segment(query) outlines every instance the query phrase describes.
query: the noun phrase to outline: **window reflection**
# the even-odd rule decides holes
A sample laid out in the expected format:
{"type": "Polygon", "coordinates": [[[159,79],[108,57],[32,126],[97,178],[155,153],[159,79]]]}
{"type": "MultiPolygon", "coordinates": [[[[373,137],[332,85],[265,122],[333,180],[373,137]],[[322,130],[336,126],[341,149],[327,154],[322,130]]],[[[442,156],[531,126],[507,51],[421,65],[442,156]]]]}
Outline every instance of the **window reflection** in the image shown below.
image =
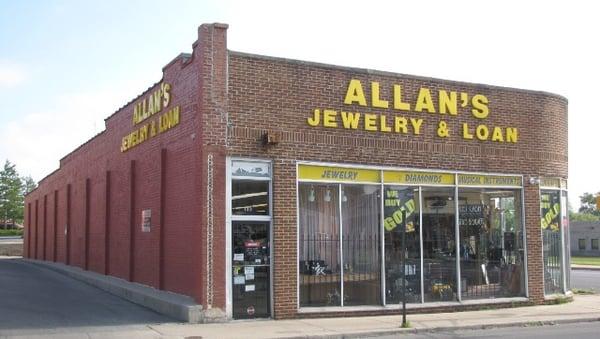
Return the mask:
{"type": "Polygon", "coordinates": [[[518,191],[514,190],[484,189],[461,189],[459,191],[459,215],[460,237],[459,249],[461,269],[461,295],[463,300],[496,297],[510,297],[524,295],[524,263],[522,243],[520,196],[518,191]]]}
{"type": "Polygon", "coordinates": [[[340,230],[338,185],[306,184],[299,184],[299,240],[300,306],[341,306],[340,255],[339,251],[340,241],[339,228],[340,230]]]}
{"type": "Polygon", "coordinates": [[[232,215],[269,215],[269,198],[268,194],[269,190],[269,181],[243,180],[232,180],[232,196],[231,200],[232,208],[232,215]]]}
{"type": "Polygon", "coordinates": [[[562,293],[562,255],[561,226],[560,213],[561,209],[560,202],[560,191],[541,191],[541,213],[542,217],[541,222],[543,242],[544,278],[545,294],[562,293]]]}
{"type": "Polygon", "coordinates": [[[406,259],[405,267],[406,295],[407,303],[421,303],[421,280],[419,206],[419,197],[418,188],[401,186],[386,186],[384,194],[384,219],[386,299],[386,304],[396,304],[401,302],[402,290],[401,235],[402,211],[405,211],[407,228],[405,238],[406,249],[405,253],[406,259]]]}
{"type": "Polygon", "coordinates": [[[425,301],[449,301],[456,300],[456,277],[455,234],[455,205],[453,188],[422,188],[423,198],[423,229],[424,295],[425,301]]]}
{"type": "Polygon", "coordinates": [[[342,228],[343,236],[342,243],[344,268],[344,305],[381,305],[381,281],[380,228],[380,186],[366,185],[342,185],[342,228]]]}

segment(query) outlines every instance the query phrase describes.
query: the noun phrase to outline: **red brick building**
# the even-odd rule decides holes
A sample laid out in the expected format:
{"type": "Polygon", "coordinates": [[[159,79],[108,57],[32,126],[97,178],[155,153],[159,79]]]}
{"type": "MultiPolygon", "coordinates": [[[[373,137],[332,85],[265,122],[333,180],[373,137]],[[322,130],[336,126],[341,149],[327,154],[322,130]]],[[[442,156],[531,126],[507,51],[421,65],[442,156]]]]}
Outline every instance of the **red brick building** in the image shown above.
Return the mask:
{"type": "Polygon", "coordinates": [[[192,53],[179,55],[163,68],[163,78],[106,119],[106,129],[60,160],[60,168],[42,180],[38,188],[26,197],[24,256],[63,263],[193,297],[200,304],[233,318],[318,316],[396,312],[403,290],[411,312],[523,301],[538,303],[569,290],[568,223],[566,210],[567,148],[567,99],[550,93],[459,82],[247,54],[227,50],[226,24],[201,25],[192,53]],[[405,248],[400,240],[405,226],[405,248]]]}

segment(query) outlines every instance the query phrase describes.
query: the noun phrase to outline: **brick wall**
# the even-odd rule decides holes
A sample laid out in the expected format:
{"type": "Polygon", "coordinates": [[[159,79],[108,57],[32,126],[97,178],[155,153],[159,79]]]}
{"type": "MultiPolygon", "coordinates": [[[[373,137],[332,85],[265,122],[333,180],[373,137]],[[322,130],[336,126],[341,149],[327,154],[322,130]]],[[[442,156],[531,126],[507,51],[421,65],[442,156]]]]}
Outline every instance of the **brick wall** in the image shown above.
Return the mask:
{"type": "MultiPolygon", "coordinates": [[[[313,161],[445,170],[523,174],[526,180],[529,176],[550,176],[567,177],[567,101],[562,97],[542,92],[528,91],[342,67],[230,52],[229,57],[229,127],[227,137],[229,154],[234,156],[268,158],[273,160],[274,289],[275,318],[297,317],[297,260],[296,161],[313,161]],[[369,90],[371,81],[380,82],[381,97],[391,100],[393,84],[402,84],[406,101],[415,102],[419,87],[426,87],[434,91],[438,89],[484,95],[489,99],[490,116],[486,119],[480,120],[474,118],[468,109],[459,107],[459,114],[455,117],[425,112],[404,112],[376,108],[345,105],[343,101],[350,79],[360,79],[364,87],[368,104],[370,100],[369,90]],[[391,133],[365,131],[362,121],[357,130],[308,126],[307,120],[315,108],[366,113],[384,114],[390,117],[397,115],[425,119],[421,135],[406,135],[391,133]],[[519,132],[519,140],[516,144],[474,140],[465,140],[457,133],[443,139],[436,136],[437,122],[443,120],[457,132],[462,123],[517,127],[519,132]],[[265,130],[280,132],[281,139],[278,145],[262,146],[259,139],[265,130]]],[[[543,281],[538,187],[525,183],[525,219],[527,239],[529,282],[529,294],[533,301],[538,303],[543,301],[543,281]]],[[[437,99],[435,94],[433,100],[437,108],[437,99]]]]}
{"type": "MultiPolygon", "coordinates": [[[[205,278],[206,274],[206,224],[204,219],[206,163],[203,157],[208,152],[214,152],[217,157],[215,172],[223,171],[225,152],[221,146],[216,148],[205,147],[208,140],[203,137],[203,131],[217,132],[202,125],[212,121],[202,117],[204,111],[213,112],[209,98],[219,89],[225,94],[225,44],[217,48],[212,41],[216,31],[225,31],[217,25],[204,25],[199,28],[199,38],[193,45],[193,53],[177,57],[163,68],[163,79],[107,118],[105,130],[60,160],[60,168],[42,180],[38,188],[26,197],[26,227],[24,243],[25,257],[43,260],[54,260],[104,274],[108,274],[155,287],[192,296],[201,304],[206,304],[205,278]],[[122,153],[120,149],[122,138],[140,126],[132,123],[134,105],[159,88],[161,82],[171,83],[171,104],[148,120],[155,119],[176,105],[180,105],[180,124],[122,153]],[[141,212],[147,209],[151,210],[151,232],[141,232],[141,212]],[[213,44],[219,52],[216,59],[223,60],[220,74],[211,68],[213,44]],[[205,95],[202,88],[210,88],[210,95],[205,95]]],[[[215,247],[224,248],[223,210],[224,192],[217,191],[215,247]]],[[[215,305],[224,308],[224,272],[221,268],[214,285],[221,286],[215,294],[215,305]]],[[[218,187],[224,187],[222,178],[216,177],[218,187]]]]}

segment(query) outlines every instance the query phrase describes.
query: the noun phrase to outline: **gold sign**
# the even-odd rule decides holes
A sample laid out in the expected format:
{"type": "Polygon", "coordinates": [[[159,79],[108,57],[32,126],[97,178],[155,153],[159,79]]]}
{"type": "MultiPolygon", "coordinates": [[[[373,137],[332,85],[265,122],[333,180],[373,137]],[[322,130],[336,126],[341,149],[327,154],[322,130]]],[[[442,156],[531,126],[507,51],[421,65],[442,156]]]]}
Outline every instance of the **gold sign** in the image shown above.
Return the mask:
{"type": "Polygon", "coordinates": [[[522,186],[522,181],[520,176],[503,176],[487,175],[465,174],[458,174],[458,185],[463,186],[522,186]]]}
{"type": "Polygon", "coordinates": [[[124,152],[144,142],[149,139],[170,129],[179,124],[180,118],[180,106],[176,106],[171,108],[154,119],[149,119],[168,107],[171,101],[171,85],[167,83],[162,83],[159,88],[135,104],[133,113],[132,120],[134,126],[139,124],[145,122],[128,134],[122,138],[120,151],[124,152]]]}
{"type": "Polygon", "coordinates": [[[454,174],[448,173],[422,172],[412,171],[384,171],[383,173],[384,183],[406,184],[425,185],[454,185],[454,174]]]}
{"type": "Polygon", "coordinates": [[[361,169],[337,167],[319,166],[303,165],[299,165],[298,174],[298,178],[301,180],[313,180],[333,182],[359,182],[380,183],[380,170],[375,170],[361,169]]]}
{"type": "Polygon", "coordinates": [[[561,179],[557,178],[540,178],[540,187],[549,188],[553,188],[560,189],[561,185],[561,179]]]}
{"type": "Polygon", "coordinates": [[[425,121],[424,117],[409,117],[395,114],[399,112],[411,112],[435,114],[442,119],[437,121],[435,130],[438,138],[448,138],[456,133],[466,140],[476,140],[503,143],[517,143],[519,137],[517,127],[491,126],[477,122],[473,124],[463,122],[458,130],[452,130],[445,119],[451,117],[455,117],[466,112],[476,119],[487,119],[490,113],[488,98],[484,95],[438,89],[434,90],[424,87],[419,88],[417,97],[411,101],[404,96],[402,84],[395,84],[389,89],[392,94],[389,98],[382,98],[380,91],[380,82],[371,81],[369,96],[365,95],[365,87],[360,80],[351,78],[342,104],[352,106],[369,107],[373,109],[391,111],[391,115],[352,111],[346,109],[324,108],[315,108],[307,120],[308,125],[314,127],[320,126],[328,128],[363,129],[367,131],[389,133],[420,135],[424,130],[425,121]],[[436,97],[437,105],[433,102],[436,97]]]}

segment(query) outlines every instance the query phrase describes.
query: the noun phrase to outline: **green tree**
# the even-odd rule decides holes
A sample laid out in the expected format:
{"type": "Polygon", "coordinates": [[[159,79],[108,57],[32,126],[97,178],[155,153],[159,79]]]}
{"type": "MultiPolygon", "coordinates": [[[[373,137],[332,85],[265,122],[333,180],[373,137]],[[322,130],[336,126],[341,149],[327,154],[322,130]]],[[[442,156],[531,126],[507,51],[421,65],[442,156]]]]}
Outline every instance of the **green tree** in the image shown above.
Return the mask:
{"type": "Polygon", "coordinates": [[[570,210],[569,214],[569,218],[570,222],[576,221],[591,222],[600,221],[600,216],[594,215],[595,214],[583,213],[578,213],[570,210]]]}
{"type": "Polygon", "coordinates": [[[2,170],[0,170],[0,218],[3,222],[4,228],[6,228],[9,221],[13,223],[23,221],[23,215],[24,197],[22,193],[22,187],[23,185],[21,179],[18,174],[15,165],[6,160],[5,164],[2,170]]]}
{"type": "Polygon", "coordinates": [[[596,216],[600,216],[600,211],[597,209],[596,204],[596,196],[600,195],[600,192],[596,193],[596,195],[587,192],[580,196],[580,199],[581,205],[578,211],[580,213],[587,214],[591,214],[596,216]]]}
{"type": "Polygon", "coordinates": [[[26,195],[38,187],[36,183],[31,176],[25,176],[27,177],[23,177],[22,180],[23,186],[22,184],[23,191],[23,195],[26,195]]]}

